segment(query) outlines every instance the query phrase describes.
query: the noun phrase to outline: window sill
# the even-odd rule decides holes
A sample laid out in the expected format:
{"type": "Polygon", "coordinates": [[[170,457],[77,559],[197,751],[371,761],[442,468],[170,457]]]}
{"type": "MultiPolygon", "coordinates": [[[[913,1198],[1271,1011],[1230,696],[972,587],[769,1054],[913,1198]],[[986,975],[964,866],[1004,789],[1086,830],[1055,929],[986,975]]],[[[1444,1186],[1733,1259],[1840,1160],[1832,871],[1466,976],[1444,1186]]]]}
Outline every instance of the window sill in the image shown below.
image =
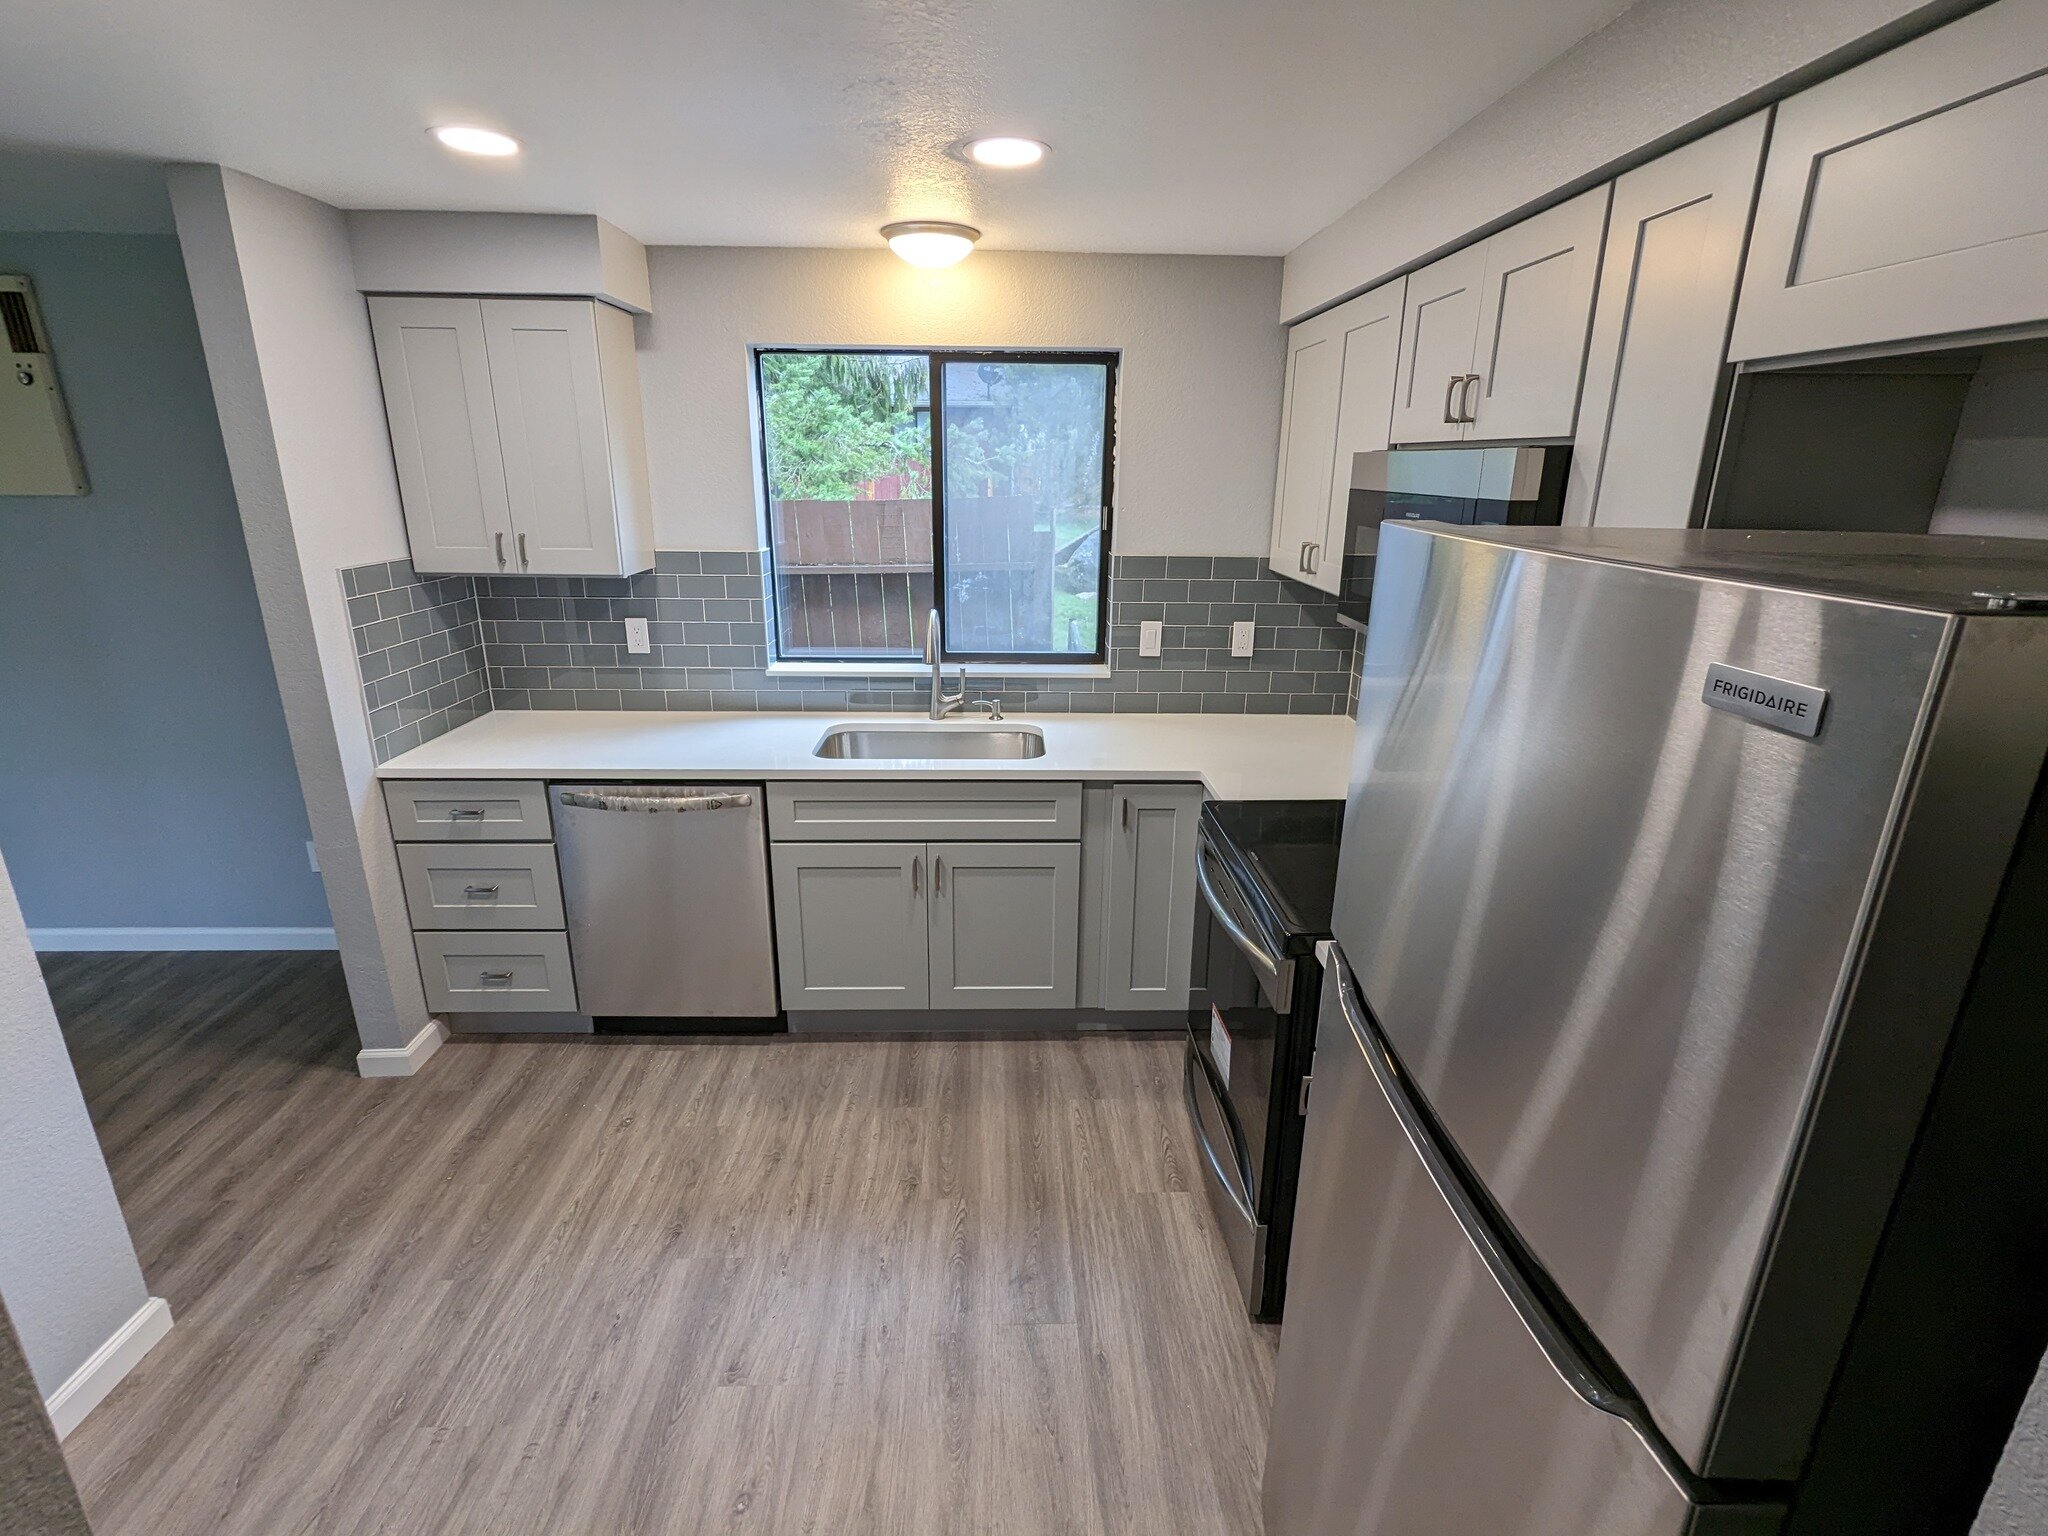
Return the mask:
{"type": "MultiPolygon", "coordinates": [[[[862,677],[929,677],[930,667],[922,663],[894,661],[882,662],[809,662],[773,661],[765,668],[769,676],[862,677]]],[[[1098,663],[1048,663],[1041,665],[1010,663],[947,663],[943,666],[946,678],[956,677],[963,665],[969,677],[1108,677],[1113,674],[1110,665],[1098,663]]]]}

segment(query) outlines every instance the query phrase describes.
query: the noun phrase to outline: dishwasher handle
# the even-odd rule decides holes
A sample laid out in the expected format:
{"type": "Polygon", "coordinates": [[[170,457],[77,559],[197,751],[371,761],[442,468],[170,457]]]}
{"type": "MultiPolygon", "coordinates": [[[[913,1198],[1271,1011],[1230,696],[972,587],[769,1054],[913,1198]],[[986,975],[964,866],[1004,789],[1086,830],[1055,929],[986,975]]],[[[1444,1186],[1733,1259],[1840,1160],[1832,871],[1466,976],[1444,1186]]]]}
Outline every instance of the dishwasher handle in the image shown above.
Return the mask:
{"type": "Polygon", "coordinates": [[[565,790],[560,792],[560,802],[567,807],[612,812],[688,812],[750,807],[754,802],[753,794],[744,792],[709,794],[659,794],[565,790]]]}

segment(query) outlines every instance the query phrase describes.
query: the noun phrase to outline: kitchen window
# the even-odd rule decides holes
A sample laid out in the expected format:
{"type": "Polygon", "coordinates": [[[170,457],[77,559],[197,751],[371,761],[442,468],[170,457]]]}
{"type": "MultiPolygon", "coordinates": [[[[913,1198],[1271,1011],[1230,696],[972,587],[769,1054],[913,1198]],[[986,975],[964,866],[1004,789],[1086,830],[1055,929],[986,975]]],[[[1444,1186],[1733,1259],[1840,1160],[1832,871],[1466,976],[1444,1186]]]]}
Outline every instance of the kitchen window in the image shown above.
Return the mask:
{"type": "Polygon", "coordinates": [[[939,606],[945,661],[1055,666],[1105,661],[1116,354],[1016,351],[759,349],[754,353],[777,659],[787,662],[915,662],[922,658],[928,614],[939,606]]]}

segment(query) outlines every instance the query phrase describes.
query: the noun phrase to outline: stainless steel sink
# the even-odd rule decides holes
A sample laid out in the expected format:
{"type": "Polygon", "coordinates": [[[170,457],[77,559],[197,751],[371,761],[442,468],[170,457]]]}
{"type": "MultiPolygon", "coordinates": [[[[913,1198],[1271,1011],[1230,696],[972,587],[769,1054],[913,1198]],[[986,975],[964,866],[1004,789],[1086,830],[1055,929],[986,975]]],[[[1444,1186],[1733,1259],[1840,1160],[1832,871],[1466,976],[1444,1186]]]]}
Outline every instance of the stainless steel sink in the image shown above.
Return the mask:
{"type": "Polygon", "coordinates": [[[1033,727],[960,724],[840,726],[827,732],[814,750],[814,756],[831,759],[933,760],[941,759],[1022,760],[1042,757],[1046,751],[1042,732],[1033,727]]]}

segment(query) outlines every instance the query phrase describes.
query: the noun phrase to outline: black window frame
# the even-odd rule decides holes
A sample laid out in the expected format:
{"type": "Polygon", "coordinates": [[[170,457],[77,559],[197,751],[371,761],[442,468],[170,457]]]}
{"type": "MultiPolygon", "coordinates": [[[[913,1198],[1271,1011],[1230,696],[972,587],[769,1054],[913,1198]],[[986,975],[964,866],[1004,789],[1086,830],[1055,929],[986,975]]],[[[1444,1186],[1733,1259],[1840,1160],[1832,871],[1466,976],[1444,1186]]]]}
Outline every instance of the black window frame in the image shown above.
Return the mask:
{"type": "Polygon", "coordinates": [[[929,379],[932,496],[933,600],[942,616],[946,607],[945,481],[943,408],[945,365],[956,362],[1094,364],[1105,368],[1101,514],[1096,645],[1092,653],[1065,651],[1009,652],[959,651],[946,644],[942,622],[940,662],[1004,667],[1021,672],[1045,672],[1070,667],[1108,666],[1110,651],[1110,591],[1116,484],[1116,420],[1121,352],[1110,350],[1006,348],[936,348],[921,346],[756,345],[751,350],[763,525],[770,535],[764,542],[771,621],[769,628],[775,659],[797,665],[828,665],[873,670],[902,665],[911,658],[868,655],[785,658],[780,651],[781,622],[773,537],[773,484],[768,465],[768,431],[763,358],[772,355],[858,354],[926,357],[929,379]]]}

